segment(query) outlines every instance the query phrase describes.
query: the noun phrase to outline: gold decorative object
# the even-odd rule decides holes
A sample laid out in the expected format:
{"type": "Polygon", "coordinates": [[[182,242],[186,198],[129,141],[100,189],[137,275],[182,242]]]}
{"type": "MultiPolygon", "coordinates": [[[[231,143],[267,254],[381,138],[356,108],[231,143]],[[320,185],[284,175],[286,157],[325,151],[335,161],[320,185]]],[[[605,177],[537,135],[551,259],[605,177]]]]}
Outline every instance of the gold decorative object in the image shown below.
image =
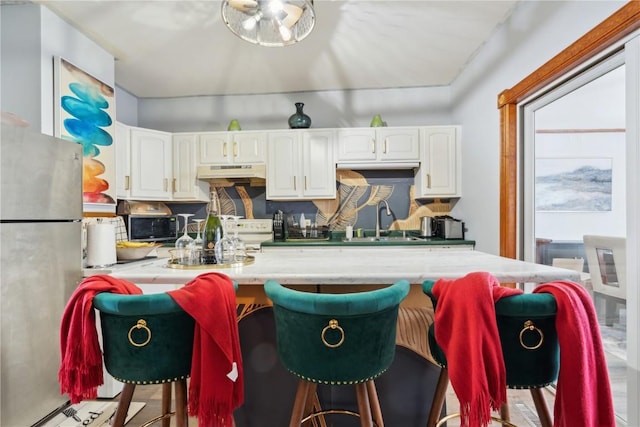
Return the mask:
{"type": "Polygon", "coordinates": [[[170,259],[167,265],[169,268],[178,269],[218,269],[239,267],[251,264],[255,262],[255,257],[251,256],[246,256],[244,259],[235,261],[229,263],[215,264],[182,264],[179,259],[170,259]]]}
{"type": "Polygon", "coordinates": [[[330,319],[328,326],[322,329],[321,338],[324,345],[330,348],[336,348],[342,345],[344,341],[345,337],[344,330],[339,325],[337,319],[330,319]],[[335,344],[331,344],[326,341],[325,334],[330,329],[336,329],[340,331],[341,335],[339,342],[335,344]]]}
{"type": "Polygon", "coordinates": [[[129,341],[133,346],[140,347],[144,347],[150,342],[151,338],[151,332],[147,325],[145,320],[139,319],[135,325],[131,327],[128,333],[128,337],[129,341]],[[143,329],[147,332],[148,336],[146,340],[141,343],[135,343],[132,337],[132,333],[134,329],[143,329]]]}
{"type": "Polygon", "coordinates": [[[519,338],[521,346],[526,349],[530,350],[534,350],[540,347],[544,340],[544,335],[542,331],[534,325],[531,320],[525,321],[523,329],[520,331],[519,338]],[[529,330],[537,332],[540,338],[538,343],[533,346],[529,346],[524,343],[523,339],[524,333],[529,330]]]}

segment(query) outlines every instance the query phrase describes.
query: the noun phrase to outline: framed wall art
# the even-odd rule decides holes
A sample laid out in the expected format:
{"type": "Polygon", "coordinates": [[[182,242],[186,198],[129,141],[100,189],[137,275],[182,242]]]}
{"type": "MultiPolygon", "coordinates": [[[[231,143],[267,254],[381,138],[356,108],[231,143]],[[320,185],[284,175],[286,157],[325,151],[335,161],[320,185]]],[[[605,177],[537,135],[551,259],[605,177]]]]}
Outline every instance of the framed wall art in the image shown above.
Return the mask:
{"type": "Polygon", "coordinates": [[[612,207],[612,158],[536,158],[535,163],[535,199],[536,211],[592,212],[611,211],[612,207]]]}
{"type": "Polygon", "coordinates": [[[115,184],[115,149],[114,145],[115,123],[115,103],[114,88],[92,76],[63,58],[54,57],[54,103],[54,123],[56,136],[83,145],[83,194],[84,212],[114,214],[116,205],[115,184]]]}

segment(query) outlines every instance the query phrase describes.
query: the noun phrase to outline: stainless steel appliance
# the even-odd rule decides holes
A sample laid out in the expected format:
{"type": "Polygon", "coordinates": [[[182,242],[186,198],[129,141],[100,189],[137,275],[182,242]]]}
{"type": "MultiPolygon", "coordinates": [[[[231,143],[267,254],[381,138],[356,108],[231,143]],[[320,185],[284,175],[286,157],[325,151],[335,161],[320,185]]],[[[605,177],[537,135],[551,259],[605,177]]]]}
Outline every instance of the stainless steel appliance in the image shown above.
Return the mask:
{"type": "Polygon", "coordinates": [[[59,338],[59,325],[64,308],[71,294],[82,279],[81,225],[82,209],[82,145],[49,136],[33,133],[25,129],[2,124],[0,143],[1,174],[0,191],[2,197],[0,209],[1,297],[1,407],[0,424],[4,427],[23,427],[32,425],[53,414],[68,403],[67,396],[61,395],[58,382],[58,371],[60,363],[59,338]]]}
{"type": "Polygon", "coordinates": [[[423,237],[430,237],[433,235],[432,226],[432,218],[428,216],[422,216],[421,219],[420,236],[423,237]]]}
{"type": "Polygon", "coordinates": [[[433,218],[432,227],[433,236],[445,239],[464,239],[464,222],[449,216],[438,216],[433,218]]]}
{"type": "Polygon", "coordinates": [[[178,232],[178,224],[177,217],[172,215],[157,216],[153,215],[128,215],[127,222],[128,241],[172,241],[176,240],[178,232]]]}
{"type": "Polygon", "coordinates": [[[174,241],[178,236],[178,225],[177,216],[172,215],[171,209],[164,202],[142,201],[120,201],[117,208],[117,213],[121,215],[126,225],[127,233],[127,239],[130,241],[174,241]]]}

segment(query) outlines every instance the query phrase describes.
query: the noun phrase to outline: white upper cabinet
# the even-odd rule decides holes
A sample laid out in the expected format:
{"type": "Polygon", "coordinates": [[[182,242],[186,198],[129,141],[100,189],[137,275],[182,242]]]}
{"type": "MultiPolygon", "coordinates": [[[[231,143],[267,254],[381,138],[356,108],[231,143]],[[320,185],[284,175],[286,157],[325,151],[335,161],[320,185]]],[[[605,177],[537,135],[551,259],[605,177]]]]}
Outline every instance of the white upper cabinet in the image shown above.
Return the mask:
{"type": "Polygon", "coordinates": [[[118,199],[154,200],[207,201],[209,197],[208,183],[196,179],[198,146],[197,133],[180,133],[176,134],[129,126],[116,122],[116,139],[115,143],[116,165],[116,195],[118,199]]]}
{"type": "Polygon", "coordinates": [[[266,194],[266,198],[271,200],[332,199],[336,197],[336,173],[334,155],[335,132],[331,130],[292,130],[288,131],[269,132],[268,136],[266,194]]]}
{"type": "Polygon", "coordinates": [[[172,198],[175,200],[192,200],[207,201],[209,197],[209,183],[196,179],[198,147],[198,134],[192,133],[179,133],[173,135],[172,148],[173,175],[172,186],[172,198]]]}
{"type": "Polygon", "coordinates": [[[350,163],[365,162],[419,162],[419,128],[403,127],[393,128],[381,127],[379,128],[355,128],[338,130],[338,148],[337,161],[350,163]]]}
{"type": "Polygon", "coordinates": [[[130,131],[131,153],[131,182],[130,197],[136,199],[171,200],[172,196],[171,182],[172,178],[172,133],[132,127],[130,131]]]}
{"type": "Polygon", "coordinates": [[[200,149],[199,160],[199,164],[206,165],[251,164],[264,163],[266,158],[266,146],[267,136],[266,132],[260,131],[231,131],[229,132],[208,132],[199,134],[199,143],[200,149]]]}
{"type": "Polygon", "coordinates": [[[115,126],[115,145],[116,179],[115,178],[116,192],[116,197],[119,199],[128,199],[130,196],[131,180],[131,163],[130,156],[131,152],[130,141],[130,127],[116,121],[115,126]]]}
{"type": "Polygon", "coordinates": [[[421,130],[421,165],[415,175],[415,198],[456,197],[461,197],[461,128],[457,126],[437,126],[435,127],[426,127],[421,130]]]}

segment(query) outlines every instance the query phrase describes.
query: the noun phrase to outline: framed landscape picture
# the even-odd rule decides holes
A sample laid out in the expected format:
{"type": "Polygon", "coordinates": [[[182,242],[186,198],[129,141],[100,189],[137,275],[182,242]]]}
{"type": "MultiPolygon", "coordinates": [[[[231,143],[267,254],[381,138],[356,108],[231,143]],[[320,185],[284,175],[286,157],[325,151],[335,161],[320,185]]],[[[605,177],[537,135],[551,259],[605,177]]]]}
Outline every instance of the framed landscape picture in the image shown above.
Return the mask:
{"type": "Polygon", "coordinates": [[[54,57],[55,92],[54,97],[55,132],[57,137],[81,144],[83,148],[83,200],[85,212],[102,212],[111,213],[115,212],[116,199],[115,192],[115,153],[114,140],[115,104],[114,89],[62,58],[54,57]]]}
{"type": "Polygon", "coordinates": [[[612,205],[612,158],[537,158],[535,165],[535,201],[536,211],[565,211],[574,212],[581,211],[586,212],[611,211],[612,205]]]}

